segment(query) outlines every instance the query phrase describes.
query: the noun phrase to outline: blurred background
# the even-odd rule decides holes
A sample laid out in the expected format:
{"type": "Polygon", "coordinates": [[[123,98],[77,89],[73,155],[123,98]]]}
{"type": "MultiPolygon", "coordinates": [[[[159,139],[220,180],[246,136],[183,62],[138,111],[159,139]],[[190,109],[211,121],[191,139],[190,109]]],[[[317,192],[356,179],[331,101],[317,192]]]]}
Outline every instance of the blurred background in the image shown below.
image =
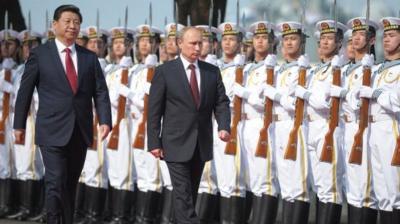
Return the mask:
{"type": "MultiPolygon", "coordinates": [[[[123,24],[125,6],[129,7],[128,27],[134,27],[149,21],[149,3],[152,2],[153,16],[153,25],[162,28],[168,23],[174,21],[173,9],[174,5],[174,0],[51,0],[0,0],[0,28],[4,27],[4,10],[10,11],[10,20],[14,19],[13,28],[20,31],[28,25],[28,12],[31,11],[31,25],[33,30],[43,32],[46,25],[50,25],[54,9],[61,4],[75,4],[81,9],[83,16],[83,27],[96,24],[96,10],[100,11],[100,27],[107,29],[123,24]],[[20,8],[20,14],[18,14],[17,8],[20,8]]],[[[265,14],[266,19],[276,24],[283,21],[296,20],[300,22],[303,0],[239,0],[239,14],[241,26],[247,27],[254,22],[263,19],[265,14]]],[[[313,35],[315,22],[321,19],[332,18],[333,0],[306,0],[306,20],[307,26],[306,31],[309,36],[306,51],[313,60],[317,60],[316,53],[316,41],[313,35]]],[[[179,7],[178,13],[180,22],[186,24],[188,15],[192,16],[191,20],[193,25],[200,23],[208,23],[208,15],[210,0],[177,0],[179,7]]],[[[366,0],[337,0],[338,14],[338,21],[345,24],[351,18],[366,15],[366,0]]],[[[371,19],[376,21],[385,16],[399,16],[400,10],[400,0],[371,0],[371,19]]],[[[214,0],[215,6],[213,24],[218,25],[218,7],[221,11],[221,21],[236,21],[237,9],[236,11],[237,0],[214,0]]],[[[378,32],[377,50],[378,54],[378,60],[382,60],[381,41],[381,32],[378,32]]]]}

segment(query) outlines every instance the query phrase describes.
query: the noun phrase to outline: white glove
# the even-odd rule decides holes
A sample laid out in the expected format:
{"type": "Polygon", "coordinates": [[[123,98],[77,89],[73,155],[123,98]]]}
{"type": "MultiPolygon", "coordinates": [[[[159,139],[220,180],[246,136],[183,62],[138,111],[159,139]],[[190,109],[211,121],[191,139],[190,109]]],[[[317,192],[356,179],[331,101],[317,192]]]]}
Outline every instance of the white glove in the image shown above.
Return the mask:
{"type": "Polygon", "coordinates": [[[372,67],[374,63],[374,55],[372,54],[365,54],[362,59],[361,62],[362,66],[365,67],[372,67]]]}
{"type": "Polygon", "coordinates": [[[304,99],[306,93],[308,93],[307,89],[306,89],[303,87],[299,85],[298,84],[295,88],[295,96],[299,98],[304,99]]]}
{"type": "Polygon", "coordinates": [[[276,55],[272,54],[268,54],[268,56],[266,57],[264,61],[264,65],[267,67],[275,67],[275,66],[277,62],[276,55]]]}
{"type": "Polygon", "coordinates": [[[119,95],[126,97],[130,99],[133,99],[134,95],[134,92],[128,87],[127,86],[120,83],[118,83],[116,89],[119,95]]]}
{"type": "Polygon", "coordinates": [[[149,54],[145,59],[145,65],[148,67],[155,67],[157,64],[157,60],[158,62],[157,56],[154,54],[149,54]]]}
{"type": "Polygon", "coordinates": [[[233,86],[233,93],[237,96],[241,98],[248,99],[250,95],[250,92],[245,89],[247,88],[245,88],[239,84],[235,82],[233,86]]]}
{"type": "Polygon", "coordinates": [[[274,87],[268,84],[263,84],[263,94],[264,96],[270,98],[268,99],[274,100],[275,97],[278,92],[274,87]]]}
{"type": "Polygon", "coordinates": [[[5,58],[2,63],[2,65],[3,69],[7,70],[11,70],[16,64],[12,58],[5,58]]]}
{"type": "Polygon", "coordinates": [[[217,66],[217,56],[213,54],[208,54],[205,59],[205,62],[212,64],[216,66],[217,66]]]}
{"type": "Polygon", "coordinates": [[[133,66],[133,62],[131,57],[123,56],[120,61],[119,64],[120,67],[125,69],[130,67],[133,66]]]}
{"type": "Polygon", "coordinates": [[[331,63],[332,67],[334,68],[338,68],[342,67],[345,62],[344,57],[344,55],[335,55],[332,60],[331,63]]]}
{"type": "Polygon", "coordinates": [[[339,97],[337,98],[343,97],[342,95],[344,94],[346,90],[343,88],[339,86],[335,85],[331,85],[330,88],[330,96],[333,97],[339,97]]]}
{"type": "Polygon", "coordinates": [[[371,87],[362,85],[360,88],[359,95],[359,97],[366,98],[370,98],[368,99],[372,98],[373,92],[374,92],[372,88],[371,87]]]}
{"type": "Polygon", "coordinates": [[[309,58],[308,58],[307,54],[303,54],[305,55],[302,55],[299,57],[297,62],[298,62],[299,67],[308,68],[310,64],[309,58]]]}
{"type": "Polygon", "coordinates": [[[148,95],[149,95],[151,86],[151,83],[147,82],[146,82],[144,86],[145,93],[148,95]]]}
{"type": "Polygon", "coordinates": [[[245,63],[245,56],[241,54],[237,54],[234,58],[234,62],[235,66],[243,66],[245,63]]]}
{"type": "Polygon", "coordinates": [[[6,92],[12,94],[16,93],[16,91],[13,85],[11,85],[13,84],[9,82],[4,80],[0,80],[0,90],[4,92],[6,92]]]}

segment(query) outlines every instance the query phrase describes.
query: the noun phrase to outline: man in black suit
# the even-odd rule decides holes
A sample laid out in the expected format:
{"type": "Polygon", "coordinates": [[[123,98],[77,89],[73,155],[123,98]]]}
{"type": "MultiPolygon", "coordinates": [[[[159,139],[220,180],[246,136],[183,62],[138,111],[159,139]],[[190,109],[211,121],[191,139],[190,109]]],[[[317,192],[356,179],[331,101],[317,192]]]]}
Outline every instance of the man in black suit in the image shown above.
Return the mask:
{"type": "Polygon", "coordinates": [[[205,161],[211,160],[213,153],[212,115],[214,114],[218,124],[219,136],[223,141],[228,141],[230,137],[230,117],[229,100],[226,95],[219,69],[212,65],[199,60],[202,44],[201,31],[193,27],[186,27],[181,31],[178,44],[181,50],[181,56],[156,68],[155,75],[151,86],[149,98],[148,129],[148,148],[154,156],[165,159],[169,170],[173,187],[173,203],[177,224],[188,223],[200,223],[194,209],[195,199],[198,187],[205,161]]]}
{"type": "Polygon", "coordinates": [[[102,71],[97,58],[94,53],[75,44],[82,20],[79,8],[72,5],[62,5],[56,9],[54,15],[53,28],[56,34],[56,39],[34,49],[27,60],[16,102],[14,122],[15,135],[17,140],[23,140],[27,117],[34,89],[37,89],[39,97],[39,108],[37,114],[35,136],[35,141],[40,147],[45,167],[45,179],[47,218],[47,223],[72,223],[72,214],[76,187],[85,159],[87,146],[91,144],[93,137],[92,120],[93,122],[92,100],[95,104],[103,139],[107,136],[111,128],[111,120],[110,103],[108,91],[102,71]]]}

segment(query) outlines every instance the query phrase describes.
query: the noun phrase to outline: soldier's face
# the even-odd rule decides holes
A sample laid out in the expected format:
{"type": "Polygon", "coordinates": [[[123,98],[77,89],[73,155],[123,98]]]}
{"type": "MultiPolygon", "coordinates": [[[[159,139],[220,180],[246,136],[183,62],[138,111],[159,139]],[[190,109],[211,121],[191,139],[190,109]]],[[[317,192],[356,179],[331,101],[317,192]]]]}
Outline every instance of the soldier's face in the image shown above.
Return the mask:
{"type": "Polygon", "coordinates": [[[30,41],[30,44],[28,41],[23,43],[22,48],[22,55],[24,60],[28,60],[27,59],[29,56],[30,50],[38,46],[39,46],[39,42],[35,40],[34,41],[30,41]]]}
{"type": "MultiPolygon", "coordinates": [[[[352,42],[354,50],[359,51],[366,50],[368,46],[367,41],[367,32],[364,30],[357,30],[359,31],[354,31],[352,35],[352,42]]],[[[370,46],[371,45],[374,44],[375,40],[375,37],[371,37],[369,41],[370,46]]]]}
{"type": "Polygon", "coordinates": [[[76,38],[76,42],[75,40],[76,44],[78,44],[79,46],[86,47],[87,43],[87,41],[86,40],[82,38],[78,38],[77,40],[76,38]]]}
{"type": "Polygon", "coordinates": [[[178,40],[179,47],[181,50],[182,55],[190,62],[193,62],[197,60],[200,56],[200,55],[202,48],[202,36],[200,31],[196,29],[189,29],[183,34],[182,38],[178,40]]]}
{"type": "Polygon", "coordinates": [[[389,31],[384,32],[383,37],[383,43],[384,53],[387,54],[392,54],[400,52],[400,31],[393,30],[389,30],[389,31]]]}
{"type": "Polygon", "coordinates": [[[202,57],[206,57],[210,52],[211,54],[211,48],[212,44],[209,37],[203,37],[202,40],[202,48],[201,55],[202,57]]]}
{"type": "Polygon", "coordinates": [[[224,35],[222,38],[221,43],[222,49],[224,54],[227,55],[234,55],[237,53],[239,45],[238,38],[236,35],[224,35]]]}
{"type": "Polygon", "coordinates": [[[323,58],[329,58],[335,54],[335,51],[337,47],[336,41],[336,37],[335,33],[325,33],[327,34],[322,34],[320,37],[320,53],[323,58]]]}
{"type": "Polygon", "coordinates": [[[255,52],[259,54],[266,54],[264,53],[268,52],[269,46],[268,38],[268,34],[258,34],[253,37],[253,44],[255,52]]]}
{"type": "Polygon", "coordinates": [[[79,33],[80,29],[80,20],[78,15],[72,12],[66,11],[61,14],[61,15],[58,21],[53,21],[53,28],[55,32],[56,36],[63,40],[73,43],[76,39],[79,33]]]}
{"type": "Polygon", "coordinates": [[[141,37],[138,42],[138,48],[140,55],[145,56],[149,55],[151,52],[151,38],[149,37],[141,37]]]}
{"type": "Polygon", "coordinates": [[[354,60],[355,57],[354,50],[352,42],[352,40],[348,41],[346,48],[347,57],[351,60],[354,60]]]}
{"type": "Polygon", "coordinates": [[[167,54],[177,54],[178,50],[176,43],[176,39],[175,36],[171,36],[167,38],[166,45],[166,50],[167,54]]]}
{"type": "Polygon", "coordinates": [[[159,47],[160,61],[162,61],[163,62],[168,60],[168,56],[166,52],[166,48],[165,44],[161,44],[159,47]]]}
{"type": "Polygon", "coordinates": [[[105,46],[103,41],[102,39],[92,38],[90,39],[89,39],[86,48],[96,53],[97,56],[101,56],[101,52],[103,51],[105,46]]]}
{"type": "Polygon", "coordinates": [[[113,40],[112,49],[113,52],[116,57],[122,57],[125,53],[126,49],[125,45],[125,41],[124,38],[118,38],[113,40]]]}
{"type": "Polygon", "coordinates": [[[17,42],[13,40],[8,40],[6,41],[2,41],[1,44],[1,54],[3,58],[6,57],[12,57],[16,54],[18,46],[17,42]]]}
{"type": "Polygon", "coordinates": [[[300,52],[301,42],[301,38],[299,34],[290,34],[284,36],[282,42],[285,55],[295,55],[299,53],[300,52]]]}

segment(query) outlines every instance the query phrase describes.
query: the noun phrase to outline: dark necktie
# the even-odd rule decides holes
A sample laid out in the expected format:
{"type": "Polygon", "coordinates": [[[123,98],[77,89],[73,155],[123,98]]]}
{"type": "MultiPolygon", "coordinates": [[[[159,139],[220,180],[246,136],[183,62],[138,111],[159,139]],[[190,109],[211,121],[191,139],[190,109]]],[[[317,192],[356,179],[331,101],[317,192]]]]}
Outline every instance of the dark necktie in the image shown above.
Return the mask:
{"type": "Polygon", "coordinates": [[[64,50],[66,54],[65,56],[66,74],[72,90],[74,94],[76,93],[77,89],[77,75],[71,56],[71,51],[69,48],[65,48],[65,50],[64,50]]]}
{"type": "Polygon", "coordinates": [[[197,107],[198,108],[200,104],[200,98],[198,86],[195,69],[195,65],[191,64],[187,67],[191,70],[190,81],[190,83],[192,96],[197,107]]]}

